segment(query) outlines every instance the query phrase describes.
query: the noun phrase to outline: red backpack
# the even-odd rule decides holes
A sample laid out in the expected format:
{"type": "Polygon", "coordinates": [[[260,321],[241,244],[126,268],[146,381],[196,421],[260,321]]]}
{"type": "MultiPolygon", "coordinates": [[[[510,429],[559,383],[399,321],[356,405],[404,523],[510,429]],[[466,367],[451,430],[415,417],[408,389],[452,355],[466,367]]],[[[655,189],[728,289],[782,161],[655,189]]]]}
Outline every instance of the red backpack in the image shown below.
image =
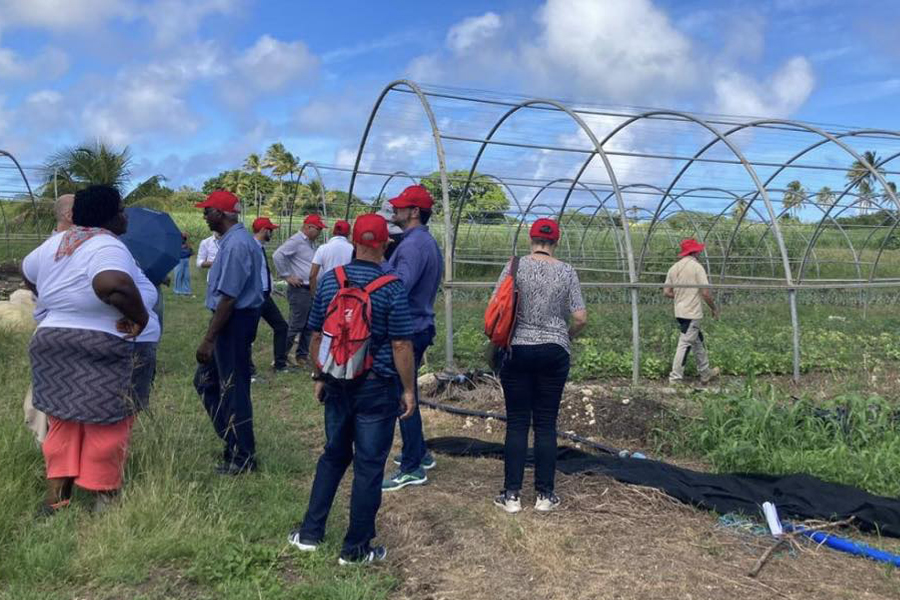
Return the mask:
{"type": "Polygon", "coordinates": [[[509,348],[515,326],[517,309],[519,297],[516,280],[519,258],[515,255],[511,260],[508,275],[502,282],[487,306],[484,317],[484,330],[492,345],[498,348],[509,348]]]}
{"type": "Polygon", "coordinates": [[[354,380],[365,374],[372,367],[373,359],[370,352],[371,324],[372,312],[370,294],[399,278],[393,275],[384,275],[377,278],[364,287],[359,287],[348,280],[343,267],[336,267],[334,271],[340,288],[327,307],[322,330],[322,339],[317,358],[317,364],[323,374],[337,380],[354,380]]]}

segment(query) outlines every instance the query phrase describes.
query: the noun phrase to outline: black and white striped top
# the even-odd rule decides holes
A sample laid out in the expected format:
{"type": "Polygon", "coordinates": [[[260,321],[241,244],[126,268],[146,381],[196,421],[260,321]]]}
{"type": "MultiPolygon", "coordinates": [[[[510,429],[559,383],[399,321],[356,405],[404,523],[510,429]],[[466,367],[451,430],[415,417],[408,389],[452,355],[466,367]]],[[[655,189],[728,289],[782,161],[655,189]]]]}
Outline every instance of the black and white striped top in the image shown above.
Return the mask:
{"type": "MultiPolygon", "coordinates": [[[[552,343],[562,346],[567,352],[571,352],[568,331],[568,318],[574,312],[585,309],[584,302],[577,273],[573,267],[565,262],[541,260],[526,256],[520,259],[517,277],[517,281],[520,297],[517,315],[517,322],[511,345],[534,345],[552,343]]],[[[509,271],[509,262],[500,275],[495,291],[506,277],[509,271]]]]}

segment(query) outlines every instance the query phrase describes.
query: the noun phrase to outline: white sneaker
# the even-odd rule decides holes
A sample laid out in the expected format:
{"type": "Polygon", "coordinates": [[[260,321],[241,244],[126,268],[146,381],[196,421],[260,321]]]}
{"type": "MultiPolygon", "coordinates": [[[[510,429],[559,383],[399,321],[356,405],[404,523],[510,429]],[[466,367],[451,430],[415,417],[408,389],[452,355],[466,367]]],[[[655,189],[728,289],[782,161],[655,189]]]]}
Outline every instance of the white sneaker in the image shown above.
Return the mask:
{"type": "Polygon", "coordinates": [[[301,551],[308,552],[312,552],[317,551],[318,543],[313,540],[306,539],[301,537],[299,529],[296,529],[289,534],[288,543],[301,551]]]}
{"type": "Polygon", "coordinates": [[[493,503],[508,513],[513,514],[520,512],[522,510],[520,497],[518,493],[505,491],[494,498],[493,503]]]}
{"type": "Polygon", "coordinates": [[[556,509],[560,505],[560,501],[559,497],[552,493],[548,495],[542,494],[539,493],[535,503],[535,510],[542,512],[550,512],[556,509]]]}

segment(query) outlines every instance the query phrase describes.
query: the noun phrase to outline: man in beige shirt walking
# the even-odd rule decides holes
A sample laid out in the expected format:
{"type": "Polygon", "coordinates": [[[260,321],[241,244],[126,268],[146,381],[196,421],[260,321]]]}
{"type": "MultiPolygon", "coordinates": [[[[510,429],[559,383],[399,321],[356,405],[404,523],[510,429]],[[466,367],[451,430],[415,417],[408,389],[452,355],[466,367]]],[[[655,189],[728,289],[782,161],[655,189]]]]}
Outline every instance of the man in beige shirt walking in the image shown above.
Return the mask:
{"type": "Polygon", "coordinates": [[[710,368],[703,335],[700,329],[700,322],[703,317],[703,309],[701,298],[709,307],[715,320],[718,316],[718,311],[709,288],[681,287],[690,285],[709,286],[707,275],[697,256],[706,247],[692,238],[683,240],[681,244],[680,260],[673,265],[668,271],[663,292],[666,297],[674,299],[674,312],[681,331],[669,379],[671,383],[682,382],[684,375],[684,369],[690,350],[694,352],[702,383],[706,383],[719,375],[719,368],[710,368]]]}

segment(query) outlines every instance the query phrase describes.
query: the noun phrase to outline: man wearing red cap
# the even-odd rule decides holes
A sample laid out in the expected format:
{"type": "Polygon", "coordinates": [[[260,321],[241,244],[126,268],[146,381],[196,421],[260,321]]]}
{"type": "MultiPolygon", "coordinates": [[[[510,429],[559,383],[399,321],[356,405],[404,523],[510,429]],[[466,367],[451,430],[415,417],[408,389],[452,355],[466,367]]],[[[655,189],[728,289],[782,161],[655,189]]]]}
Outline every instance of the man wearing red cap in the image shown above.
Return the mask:
{"type": "Polygon", "coordinates": [[[703,310],[701,299],[708,305],[714,318],[718,318],[718,311],[709,288],[688,287],[692,285],[709,286],[707,274],[697,257],[704,249],[704,245],[691,238],[682,240],[680,258],[668,271],[663,292],[666,297],[674,299],[674,313],[681,331],[669,379],[672,384],[682,382],[684,375],[684,368],[690,351],[693,350],[701,380],[705,384],[719,375],[719,368],[710,368],[703,335],[700,329],[700,322],[703,316],[703,310]]]}
{"type": "Polygon", "coordinates": [[[290,312],[287,344],[288,352],[297,338],[297,345],[295,354],[297,363],[304,361],[308,355],[310,333],[306,327],[306,323],[312,301],[310,290],[310,272],[315,250],[314,242],[326,226],[323,220],[318,215],[314,214],[306,217],[299,232],[289,238],[273,254],[273,260],[278,274],[288,282],[287,294],[290,312]]]}
{"type": "Polygon", "coordinates": [[[287,370],[287,347],[288,325],[271,295],[272,289],[272,278],[268,263],[265,245],[271,240],[272,232],[280,226],[265,217],[256,218],[252,225],[254,236],[260,248],[262,255],[261,281],[264,301],[261,310],[261,318],[273,329],[273,342],[274,360],[273,367],[275,372],[283,372],[287,370]]]}
{"type": "MultiPolygon", "coordinates": [[[[384,466],[392,444],[395,422],[399,412],[401,419],[409,418],[415,407],[415,374],[411,337],[413,333],[406,290],[401,282],[394,280],[372,291],[369,297],[371,311],[369,352],[372,359],[372,368],[351,384],[324,379],[319,369],[319,363],[324,361],[319,351],[328,352],[322,345],[322,331],[329,305],[339,290],[338,279],[333,269],[322,276],[309,319],[309,326],[313,333],[311,350],[317,359],[314,363],[315,395],[324,405],[326,444],[318,463],[307,510],[303,520],[289,535],[288,542],[301,551],[315,552],[324,538],[326,522],[336,493],[346,469],[353,462],[353,473],[349,526],[343,541],[339,564],[369,563],[385,559],[386,548],[370,544],[375,535],[375,520],[381,501],[384,466]]],[[[381,266],[389,238],[386,220],[377,215],[367,213],[356,220],[353,230],[356,258],[343,268],[347,280],[357,287],[364,287],[384,275],[381,266]]]]}
{"type": "Polygon", "coordinates": [[[210,269],[205,305],[213,312],[205,337],[195,352],[200,366],[194,383],[203,396],[204,405],[219,436],[225,444],[223,462],[217,470],[222,475],[236,475],[255,470],[256,465],[250,385],[251,381],[250,359],[252,342],[255,337],[263,299],[260,275],[262,259],[258,244],[238,220],[241,208],[237,197],[228,191],[216,190],[196,206],[203,209],[204,217],[210,229],[220,235],[218,254],[210,269]]]}
{"type": "Polygon", "coordinates": [[[334,226],[331,239],[317,249],[313,258],[310,273],[310,290],[313,297],[315,297],[316,284],[319,277],[336,267],[348,264],[352,260],[353,246],[346,237],[350,234],[350,223],[344,220],[338,220],[334,226]]]}
{"type": "MultiPolygon", "coordinates": [[[[426,350],[433,342],[435,331],[434,301],[443,276],[443,260],[439,246],[426,226],[432,214],[433,200],[427,189],[421,185],[414,185],[406,188],[400,195],[390,201],[394,211],[393,222],[403,230],[403,235],[398,246],[387,263],[387,271],[396,274],[402,281],[408,292],[414,332],[412,337],[416,370],[421,364],[426,350]]],[[[425,471],[435,466],[435,461],[425,445],[422,421],[418,406],[418,391],[416,391],[416,409],[410,418],[400,422],[400,428],[403,442],[401,455],[394,458],[394,463],[400,467],[383,482],[384,491],[398,490],[409,485],[420,485],[426,483],[428,478],[425,471]]]]}

